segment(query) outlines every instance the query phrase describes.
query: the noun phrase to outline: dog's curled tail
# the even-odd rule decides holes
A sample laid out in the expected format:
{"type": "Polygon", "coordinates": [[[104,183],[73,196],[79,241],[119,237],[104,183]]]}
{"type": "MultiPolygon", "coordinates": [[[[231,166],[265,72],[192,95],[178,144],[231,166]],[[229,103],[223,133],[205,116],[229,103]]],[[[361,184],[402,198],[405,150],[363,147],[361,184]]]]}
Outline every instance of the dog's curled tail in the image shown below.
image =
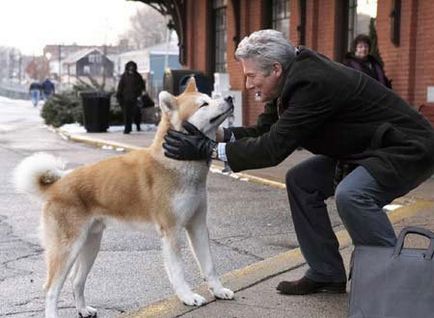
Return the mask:
{"type": "Polygon", "coordinates": [[[65,163],[60,159],[46,153],[36,153],[22,160],[15,169],[13,175],[13,179],[17,192],[24,192],[35,196],[42,197],[46,189],[62,177],[66,173],[64,169],[65,163]]]}

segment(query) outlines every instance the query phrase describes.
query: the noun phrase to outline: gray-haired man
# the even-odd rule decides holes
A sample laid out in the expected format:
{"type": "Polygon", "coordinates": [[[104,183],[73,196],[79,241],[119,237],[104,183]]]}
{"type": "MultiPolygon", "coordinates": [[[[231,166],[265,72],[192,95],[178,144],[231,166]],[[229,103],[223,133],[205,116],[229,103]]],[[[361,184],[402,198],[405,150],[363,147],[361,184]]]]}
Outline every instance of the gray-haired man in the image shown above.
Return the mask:
{"type": "Polygon", "coordinates": [[[295,49],[279,32],[272,30],[260,30],[242,40],[236,51],[236,57],[241,63],[246,79],[246,88],[255,92],[262,102],[266,102],[265,111],[259,117],[256,126],[247,128],[239,127],[224,131],[220,144],[209,140],[187,122],[184,126],[188,133],[171,130],[165,139],[166,156],[179,160],[209,159],[211,155],[227,162],[233,171],[262,168],[277,165],[300,146],[316,154],[289,171],[286,176],[286,183],[295,229],[301,250],[310,268],[300,280],[280,283],[276,289],[285,294],[306,294],[318,292],[346,292],[346,275],[337,240],[332,228],[324,201],[334,195],[339,214],[352,239],[354,244],[393,246],[396,241],[394,230],[382,207],[416,187],[434,172],[434,130],[427,121],[395,93],[364,74],[334,62],[311,50],[305,48],[295,49]]]}

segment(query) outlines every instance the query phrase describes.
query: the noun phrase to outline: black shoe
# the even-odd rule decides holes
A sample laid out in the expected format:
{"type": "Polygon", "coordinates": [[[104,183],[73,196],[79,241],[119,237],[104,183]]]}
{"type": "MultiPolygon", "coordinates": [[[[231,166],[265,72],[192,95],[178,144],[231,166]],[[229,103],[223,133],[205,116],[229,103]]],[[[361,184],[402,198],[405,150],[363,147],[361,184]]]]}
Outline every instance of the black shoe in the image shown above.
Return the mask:
{"type": "Polygon", "coordinates": [[[346,292],[346,282],[317,282],[310,279],[304,276],[300,280],[294,281],[284,281],[280,282],[276,289],[280,291],[280,293],[288,295],[303,295],[322,292],[327,293],[335,293],[337,294],[346,292]]]}
{"type": "Polygon", "coordinates": [[[123,134],[130,134],[130,131],[124,131],[123,134]]]}
{"type": "Polygon", "coordinates": [[[139,125],[137,127],[137,131],[141,131],[141,129],[139,125]]]}

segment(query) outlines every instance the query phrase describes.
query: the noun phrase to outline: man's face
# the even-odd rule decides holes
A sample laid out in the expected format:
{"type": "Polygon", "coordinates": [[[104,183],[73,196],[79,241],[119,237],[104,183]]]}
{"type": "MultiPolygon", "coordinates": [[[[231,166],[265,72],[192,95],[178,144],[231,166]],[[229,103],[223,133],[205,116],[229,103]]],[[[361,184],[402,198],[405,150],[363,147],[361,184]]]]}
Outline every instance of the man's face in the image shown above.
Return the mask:
{"type": "Polygon", "coordinates": [[[264,74],[264,72],[258,67],[257,62],[253,59],[240,59],[244,74],[246,77],[246,89],[250,90],[254,90],[255,96],[262,102],[268,102],[279,96],[280,92],[280,82],[282,75],[282,68],[279,63],[275,63],[272,70],[269,75],[264,74]]]}

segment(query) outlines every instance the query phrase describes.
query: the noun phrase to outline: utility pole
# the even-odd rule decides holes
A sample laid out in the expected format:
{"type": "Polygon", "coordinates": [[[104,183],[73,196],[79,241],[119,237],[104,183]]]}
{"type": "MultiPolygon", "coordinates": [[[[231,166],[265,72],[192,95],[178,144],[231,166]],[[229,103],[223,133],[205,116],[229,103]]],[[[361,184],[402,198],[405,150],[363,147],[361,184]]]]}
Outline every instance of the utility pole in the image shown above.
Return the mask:
{"type": "Polygon", "coordinates": [[[61,56],[62,51],[61,48],[61,44],[59,44],[58,47],[58,61],[59,65],[58,67],[59,79],[59,83],[61,83],[62,74],[61,73],[62,69],[61,64],[62,57],[61,56]]]}
{"type": "Polygon", "coordinates": [[[21,83],[22,75],[22,58],[23,58],[21,53],[19,50],[18,70],[18,79],[19,83],[21,83]]]}

